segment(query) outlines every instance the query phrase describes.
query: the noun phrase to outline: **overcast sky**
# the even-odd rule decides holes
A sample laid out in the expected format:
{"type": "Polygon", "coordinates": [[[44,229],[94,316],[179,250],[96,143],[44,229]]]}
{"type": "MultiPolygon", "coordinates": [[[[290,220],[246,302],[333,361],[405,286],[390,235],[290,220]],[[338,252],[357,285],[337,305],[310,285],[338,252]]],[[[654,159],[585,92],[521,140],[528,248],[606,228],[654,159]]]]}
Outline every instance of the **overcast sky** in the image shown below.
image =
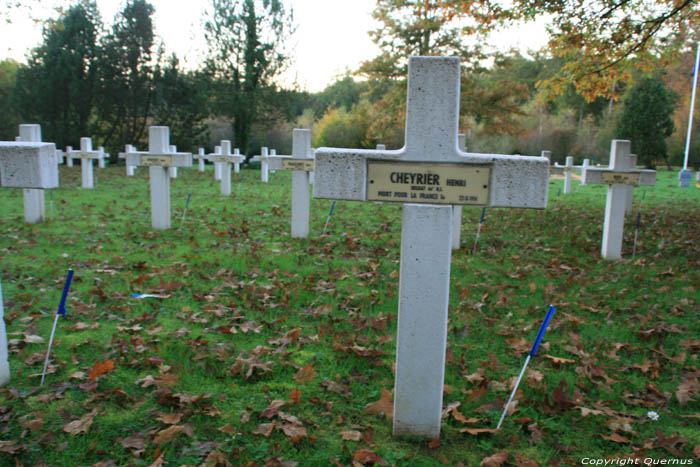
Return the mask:
{"type": "MultiPolygon", "coordinates": [[[[302,88],[314,92],[319,91],[347,70],[355,70],[361,62],[372,58],[379,53],[379,49],[369,38],[368,31],[375,29],[377,24],[370,15],[376,4],[376,0],[285,0],[284,5],[293,8],[297,32],[292,38],[291,50],[293,62],[281,81],[288,86],[295,82],[302,88]]],[[[156,33],[163,39],[168,53],[175,52],[185,66],[194,68],[204,55],[205,45],[203,27],[203,14],[210,0],[191,0],[183,2],[168,0],[149,0],[156,9],[154,17],[156,33]]],[[[23,62],[27,50],[42,43],[41,24],[32,22],[27,10],[13,10],[11,24],[3,24],[0,28],[0,59],[10,57],[23,62]]],[[[499,35],[502,47],[509,45],[535,49],[545,44],[544,32],[541,25],[530,25],[522,29],[499,35]]],[[[105,25],[112,25],[115,16],[126,3],[122,0],[96,0],[105,25]]],[[[71,3],[60,0],[42,0],[31,8],[31,16],[38,18],[56,17],[53,7],[61,5],[65,7],[71,3]]]]}

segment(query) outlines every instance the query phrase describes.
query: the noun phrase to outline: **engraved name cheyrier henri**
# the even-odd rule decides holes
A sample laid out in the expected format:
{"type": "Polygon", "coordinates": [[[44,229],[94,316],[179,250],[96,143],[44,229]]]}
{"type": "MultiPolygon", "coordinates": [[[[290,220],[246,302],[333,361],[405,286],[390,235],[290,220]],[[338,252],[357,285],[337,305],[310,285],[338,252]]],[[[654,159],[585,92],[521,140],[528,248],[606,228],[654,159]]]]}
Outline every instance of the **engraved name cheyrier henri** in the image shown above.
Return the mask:
{"type": "MultiPolygon", "coordinates": [[[[416,185],[440,185],[440,178],[439,174],[403,172],[392,172],[390,175],[390,181],[394,183],[416,185]]],[[[446,186],[466,186],[466,180],[460,179],[446,179],[446,186]]]]}

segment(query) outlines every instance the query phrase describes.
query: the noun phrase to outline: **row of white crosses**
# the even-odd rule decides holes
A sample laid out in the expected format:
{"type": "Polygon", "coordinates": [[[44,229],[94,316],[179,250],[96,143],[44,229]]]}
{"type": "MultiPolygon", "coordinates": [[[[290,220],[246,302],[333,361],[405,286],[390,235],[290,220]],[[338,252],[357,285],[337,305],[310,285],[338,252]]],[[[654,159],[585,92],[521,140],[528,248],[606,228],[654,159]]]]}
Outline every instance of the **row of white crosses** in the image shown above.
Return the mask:
{"type": "MultiPolygon", "coordinates": [[[[590,159],[584,159],[581,166],[574,165],[572,156],[567,156],[566,159],[565,165],[561,165],[557,163],[550,169],[550,174],[560,174],[564,173],[565,178],[564,181],[564,187],[563,194],[571,194],[571,187],[572,173],[575,171],[580,171],[581,175],[581,185],[584,185],[585,172],[590,166],[590,159]]],[[[542,156],[547,158],[551,161],[551,151],[542,151],[542,156]]]]}
{"type": "Polygon", "coordinates": [[[66,151],[66,157],[69,161],[75,158],[82,160],[81,161],[82,188],[90,189],[94,188],[94,169],[92,161],[94,160],[98,160],[98,166],[102,167],[105,155],[104,149],[93,150],[92,139],[88,137],[83,137],[80,141],[80,151],[69,150],[66,151]]]}
{"type": "Polygon", "coordinates": [[[636,169],[636,156],[630,154],[632,142],[624,140],[613,140],[611,144],[610,162],[608,168],[588,168],[583,176],[586,184],[608,184],[602,240],[601,254],[603,258],[611,260],[621,259],[621,253],[625,212],[632,199],[632,191],[635,186],[653,186],[656,182],[656,172],[652,170],[644,170],[636,169]]]}
{"type": "Polygon", "coordinates": [[[546,158],[464,153],[458,147],[460,65],[458,57],[411,57],[409,63],[405,145],[402,149],[386,151],[321,148],[316,151],[314,197],[362,201],[391,201],[404,203],[402,232],[393,428],[394,435],[416,435],[435,439],[439,438],[445,365],[454,205],[460,204],[497,207],[546,208],[549,164],[546,158]]]}
{"type": "MultiPolygon", "coordinates": [[[[573,164],[573,156],[567,156],[565,165],[561,165],[557,163],[550,169],[550,174],[565,174],[563,194],[571,194],[571,175],[573,171],[580,171],[581,175],[581,185],[586,185],[586,171],[591,168],[589,159],[584,159],[582,165],[578,166],[573,164]]],[[[632,211],[634,191],[632,185],[626,185],[622,191],[625,193],[625,216],[632,211]]],[[[637,155],[633,154],[629,154],[626,159],[630,169],[636,168],[637,164],[637,155]]],[[[542,155],[551,159],[551,152],[543,150],[542,155]]],[[[610,165],[612,168],[612,161],[610,165]]]]}
{"type": "Polygon", "coordinates": [[[269,147],[261,147],[261,154],[253,156],[251,159],[252,162],[261,162],[261,183],[268,183],[269,177],[269,172],[268,157],[277,154],[270,154],[268,148],[269,147]]]}
{"type": "MultiPolygon", "coordinates": [[[[221,194],[228,197],[231,193],[231,166],[234,165],[234,172],[240,173],[240,163],[244,161],[245,156],[241,155],[238,148],[233,149],[235,150],[231,153],[231,140],[222,140],[221,145],[215,147],[215,153],[208,155],[207,158],[215,164],[215,174],[218,167],[221,183],[221,194]]],[[[202,163],[202,159],[200,159],[200,164],[202,163]]]]}
{"type": "Polygon", "coordinates": [[[291,237],[296,238],[305,238],[309,236],[310,206],[310,190],[311,182],[310,175],[314,170],[314,151],[311,146],[311,131],[307,129],[293,129],[292,155],[286,155],[268,154],[267,148],[261,148],[262,155],[252,159],[259,161],[271,170],[281,170],[292,171],[292,204],[291,237]]]}

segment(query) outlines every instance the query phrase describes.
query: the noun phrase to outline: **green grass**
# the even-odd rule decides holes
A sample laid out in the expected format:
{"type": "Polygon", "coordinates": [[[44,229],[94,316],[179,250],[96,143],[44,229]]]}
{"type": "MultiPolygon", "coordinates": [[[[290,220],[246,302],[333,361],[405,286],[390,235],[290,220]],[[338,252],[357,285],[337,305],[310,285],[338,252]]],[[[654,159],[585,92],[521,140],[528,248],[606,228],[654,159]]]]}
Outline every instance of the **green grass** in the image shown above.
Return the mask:
{"type": "Polygon", "coordinates": [[[439,448],[429,446],[429,440],[391,438],[391,421],[363,410],[393,386],[401,207],[389,204],[338,202],[326,237],[320,237],[332,200],[313,200],[309,239],[290,239],[290,174],[278,171],[267,185],[259,182],[259,171],[243,170],[243,183],[234,183],[231,197],[221,197],[210,166],[206,173],[183,169],[171,184],[173,230],[158,232],[151,230],[147,170],[138,169],[135,177],[125,177],[123,166],[97,170],[94,190],[80,189],[80,169],[61,167],[61,188],[46,193],[48,221],[37,225],[24,224],[21,190],[0,189],[0,270],[11,353],[12,382],[0,392],[0,464],[90,465],[112,459],[116,465],[150,465],[160,456],[172,465],[214,464],[217,453],[234,465],[274,465],[275,459],[307,465],[351,465],[358,450],[369,449],[391,466],[478,465],[484,458],[506,450],[513,466],[527,458],[537,463],[579,464],[583,458],[619,458],[636,455],[657,459],[698,459],[700,440],[700,397],[697,393],[699,338],[700,188],[677,189],[676,172],[659,171],[657,186],[636,188],[634,210],[626,222],[622,262],[609,262],[599,258],[606,188],[574,185],[573,195],[559,194],[563,181],[551,180],[547,210],[488,209],[476,254],[470,254],[481,208],[463,208],[462,249],[453,252],[444,404],[459,402],[458,412],[477,421],[466,425],[450,414],[443,422],[439,448]],[[495,428],[510,379],[517,375],[549,302],[558,308],[542,347],[520,388],[516,413],[506,419],[502,431],[474,436],[459,431],[464,428],[495,428]],[[76,270],[66,317],[60,319],[53,350],[55,370],[41,389],[38,384],[46,343],[25,343],[26,335],[48,337],[67,268],[76,270]],[[282,432],[283,416],[262,417],[272,400],[287,400],[280,412],[297,417],[308,436],[293,440],[282,432]],[[98,378],[96,384],[69,376],[109,359],[115,361],[114,371],[98,378]],[[178,412],[182,433],[158,445],[158,433],[170,426],[158,417],[178,412]],[[86,433],[68,434],[63,427],[97,410],[86,433]],[[643,213],[635,261],[630,260],[637,211],[643,213]],[[131,299],[131,292],[171,294],[168,299],[131,299]],[[121,441],[135,434],[143,440],[143,449],[125,448],[121,441]],[[681,405],[676,393],[689,380],[691,400],[681,405]],[[148,376],[171,378],[146,388],[135,383],[148,376]],[[269,437],[252,433],[263,423],[277,424],[269,437]],[[298,371],[310,363],[315,373],[306,380],[294,379],[298,371]],[[342,440],[341,431],[361,431],[361,441],[342,440]],[[188,193],[193,194],[182,230],[178,229],[188,193]],[[659,421],[647,419],[649,409],[659,413],[659,421]],[[291,402],[293,390],[300,390],[299,404],[291,402]],[[466,377],[483,368],[483,379],[466,377]],[[250,366],[242,361],[260,363],[246,378],[250,366]],[[596,411],[584,418],[582,408],[596,411]]]}

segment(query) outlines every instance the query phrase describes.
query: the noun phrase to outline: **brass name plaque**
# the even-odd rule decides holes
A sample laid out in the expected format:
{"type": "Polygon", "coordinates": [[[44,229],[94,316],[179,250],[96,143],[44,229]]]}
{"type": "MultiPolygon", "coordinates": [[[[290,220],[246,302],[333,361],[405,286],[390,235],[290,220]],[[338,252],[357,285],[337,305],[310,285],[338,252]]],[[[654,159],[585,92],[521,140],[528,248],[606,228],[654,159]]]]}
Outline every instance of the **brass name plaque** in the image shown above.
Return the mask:
{"type": "Polygon", "coordinates": [[[91,159],[95,157],[97,157],[88,152],[78,152],[77,154],[77,158],[84,159],[91,159]]]}
{"type": "Polygon", "coordinates": [[[141,155],[141,166],[155,166],[170,167],[172,164],[172,155],[164,154],[160,155],[141,155]]]}
{"type": "Polygon", "coordinates": [[[230,156],[215,156],[215,158],[214,158],[216,163],[231,163],[231,159],[230,156]]]}
{"type": "Polygon", "coordinates": [[[623,173],[603,172],[601,175],[601,180],[602,184],[618,184],[631,185],[638,186],[641,178],[641,174],[637,173],[623,173]]]}
{"type": "Polygon", "coordinates": [[[408,203],[471,205],[487,206],[488,200],[491,167],[487,166],[476,165],[421,163],[401,163],[378,161],[368,161],[367,174],[367,200],[408,203]]]}
{"type": "Polygon", "coordinates": [[[309,172],[314,171],[314,165],[315,161],[312,159],[282,159],[282,170],[301,171],[305,171],[309,172]]]}

